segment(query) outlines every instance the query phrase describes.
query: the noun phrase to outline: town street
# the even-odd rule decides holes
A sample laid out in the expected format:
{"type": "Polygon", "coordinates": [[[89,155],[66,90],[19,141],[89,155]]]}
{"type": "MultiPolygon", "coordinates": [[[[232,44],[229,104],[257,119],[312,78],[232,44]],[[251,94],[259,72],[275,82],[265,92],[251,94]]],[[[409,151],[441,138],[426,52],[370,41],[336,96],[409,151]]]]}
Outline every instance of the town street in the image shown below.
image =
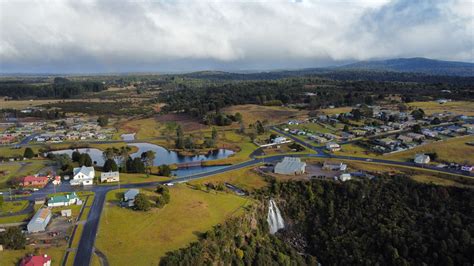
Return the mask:
{"type": "MultiPolygon", "coordinates": [[[[323,148],[314,146],[283,132],[274,129],[274,130],[291,138],[295,141],[317,152],[316,154],[293,154],[287,155],[283,154],[264,157],[255,157],[250,160],[237,164],[228,166],[214,171],[176,178],[170,181],[153,182],[129,184],[123,184],[119,188],[136,188],[151,187],[167,183],[181,183],[218,174],[225,173],[234,170],[256,165],[262,163],[275,163],[287,156],[296,157],[330,158],[353,161],[360,161],[397,166],[402,166],[429,169],[438,172],[470,176],[464,172],[447,169],[441,169],[429,166],[422,166],[409,162],[402,162],[379,159],[371,159],[349,156],[338,156],[329,154],[323,151],[323,148]]],[[[112,190],[118,189],[118,185],[102,185],[80,188],[72,187],[66,182],[55,188],[51,183],[44,188],[31,194],[29,197],[21,197],[22,200],[26,199],[33,200],[37,198],[43,198],[52,193],[57,192],[86,191],[91,191],[95,193],[95,197],[85,224],[73,265],[80,266],[89,265],[94,251],[95,240],[97,234],[102,211],[105,203],[106,193],[112,190]]]]}

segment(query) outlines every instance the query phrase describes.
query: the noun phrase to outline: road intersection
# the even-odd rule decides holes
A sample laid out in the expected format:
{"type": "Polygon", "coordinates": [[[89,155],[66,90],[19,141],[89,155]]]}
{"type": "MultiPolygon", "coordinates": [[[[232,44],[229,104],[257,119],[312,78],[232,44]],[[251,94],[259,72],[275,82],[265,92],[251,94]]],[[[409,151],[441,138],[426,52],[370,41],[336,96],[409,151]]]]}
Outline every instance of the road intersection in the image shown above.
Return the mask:
{"type": "MultiPolygon", "coordinates": [[[[281,160],[286,156],[297,157],[337,159],[343,160],[368,162],[387,165],[428,169],[443,173],[462,175],[468,177],[469,175],[463,172],[449,169],[442,169],[429,166],[418,165],[411,162],[400,162],[374,158],[370,159],[358,157],[333,155],[325,152],[323,147],[312,145],[274,127],[271,129],[290,138],[296,142],[316,152],[313,154],[283,154],[267,156],[256,156],[257,152],[252,153],[250,160],[238,164],[232,165],[213,171],[186,176],[180,177],[167,181],[141,183],[127,184],[122,184],[119,188],[140,188],[157,186],[158,184],[173,183],[182,183],[210,176],[264,163],[269,163],[273,164],[281,160]]],[[[51,184],[42,189],[31,194],[28,199],[33,200],[37,198],[43,198],[52,193],[57,192],[88,191],[94,192],[95,196],[88,215],[74,260],[74,265],[79,266],[83,266],[90,265],[101,216],[102,211],[105,203],[107,192],[118,188],[118,185],[101,185],[90,187],[78,188],[70,186],[68,183],[63,183],[61,186],[55,187],[51,184]]]]}

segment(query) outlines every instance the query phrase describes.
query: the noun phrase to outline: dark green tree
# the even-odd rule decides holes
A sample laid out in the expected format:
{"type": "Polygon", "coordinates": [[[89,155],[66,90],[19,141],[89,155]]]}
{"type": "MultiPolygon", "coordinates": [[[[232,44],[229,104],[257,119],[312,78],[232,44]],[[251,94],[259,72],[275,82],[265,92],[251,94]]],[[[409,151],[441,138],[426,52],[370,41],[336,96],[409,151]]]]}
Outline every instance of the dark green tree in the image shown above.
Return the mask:
{"type": "Polygon", "coordinates": [[[151,208],[151,204],[148,198],[145,194],[141,193],[139,193],[135,198],[134,203],[134,207],[136,210],[143,211],[149,211],[151,208]]]}
{"type": "Polygon", "coordinates": [[[118,169],[118,167],[116,163],[113,159],[107,159],[104,164],[103,166],[103,170],[104,172],[117,171],[118,169]]]}
{"type": "Polygon", "coordinates": [[[99,116],[98,120],[97,121],[99,125],[99,126],[103,127],[107,126],[109,121],[108,122],[108,117],[104,116],[99,116]]]}
{"type": "Polygon", "coordinates": [[[34,157],[35,155],[33,151],[30,147],[27,147],[24,152],[24,157],[30,159],[34,157]]]}
{"type": "Polygon", "coordinates": [[[183,149],[184,147],[184,134],[182,129],[180,125],[176,128],[176,134],[175,147],[178,149],[183,149]]]}
{"type": "Polygon", "coordinates": [[[26,244],[26,239],[24,235],[19,227],[8,227],[5,232],[0,235],[0,244],[1,242],[5,249],[13,249],[15,250],[24,249],[26,244]]]}

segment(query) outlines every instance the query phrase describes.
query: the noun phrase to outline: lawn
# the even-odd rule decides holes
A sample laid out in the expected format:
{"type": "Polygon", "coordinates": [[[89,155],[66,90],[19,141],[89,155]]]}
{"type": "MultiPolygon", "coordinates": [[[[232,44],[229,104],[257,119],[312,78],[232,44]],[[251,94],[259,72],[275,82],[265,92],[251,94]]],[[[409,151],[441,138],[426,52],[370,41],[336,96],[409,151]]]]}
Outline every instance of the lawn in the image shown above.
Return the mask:
{"type": "Polygon", "coordinates": [[[321,110],[324,114],[329,115],[344,113],[350,112],[353,108],[351,107],[339,107],[337,108],[331,108],[321,109],[320,112],[321,110]]]}
{"type": "Polygon", "coordinates": [[[367,158],[372,158],[381,156],[368,150],[361,146],[354,143],[351,143],[347,144],[341,145],[341,151],[334,152],[335,155],[349,156],[353,156],[367,158]]]}
{"type": "MultiPolygon", "coordinates": [[[[35,248],[32,246],[28,246],[23,250],[8,250],[0,251],[0,265],[19,265],[19,261],[24,257],[29,254],[34,254],[35,248]]],[[[46,254],[52,258],[52,262],[51,265],[60,265],[65,251],[63,247],[51,247],[49,248],[41,248],[39,251],[40,254],[46,254]]]]}
{"type": "Polygon", "coordinates": [[[469,136],[457,137],[420,146],[413,149],[384,156],[384,158],[393,160],[404,161],[412,161],[416,153],[431,153],[436,152],[438,156],[438,161],[452,162],[461,163],[474,164],[474,146],[467,145],[466,142],[470,142],[474,141],[474,135],[469,136]]]}
{"type": "Polygon", "coordinates": [[[326,126],[326,127],[318,123],[314,123],[308,122],[309,123],[305,123],[297,125],[290,125],[284,126],[292,129],[294,129],[307,130],[313,133],[330,133],[334,134],[335,132],[335,130],[329,126],[326,126]]]}
{"type": "MultiPolygon", "coordinates": [[[[167,181],[171,178],[168,177],[153,175],[148,175],[141,173],[120,173],[120,184],[143,183],[146,182],[167,181]]],[[[114,185],[112,184],[118,185],[117,181],[114,183],[103,183],[101,184],[108,185],[114,185]]],[[[96,171],[96,175],[100,175],[101,171],[96,171]]]]}
{"type": "Polygon", "coordinates": [[[158,264],[159,260],[166,252],[182,248],[197,240],[200,233],[210,230],[215,225],[223,222],[226,218],[239,213],[243,206],[249,204],[249,200],[231,194],[217,193],[218,194],[194,190],[183,184],[170,187],[171,202],[162,209],[153,209],[148,212],[140,212],[118,207],[116,203],[116,190],[109,192],[107,196],[108,201],[102,215],[96,245],[98,249],[105,253],[111,265],[143,265],[158,264]]]}
{"type": "Polygon", "coordinates": [[[0,176],[0,188],[5,187],[8,180],[15,177],[20,177],[35,174],[49,163],[52,161],[46,160],[41,160],[33,159],[35,160],[30,160],[11,162],[4,163],[0,164],[0,170],[7,170],[11,172],[4,176],[0,176]]]}
{"type": "Polygon", "coordinates": [[[246,125],[255,123],[258,120],[263,121],[267,121],[272,124],[276,124],[280,123],[285,122],[291,119],[301,119],[307,117],[307,112],[294,109],[286,107],[276,106],[265,106],[259,105],[247,104],[245,105],[237,105],[224,108],[222,111],[227,114],[234,114],[238,112],[243,116],[243,120],[246,125]]]}
{"type": "Polygon", "coordinates": [[[28,205],[30,203],[26,200],[22,200],[24,201],[5,201],[3,204],[1,210],[0,208],[0,213],[8,213],[13,212],[11,213],[18,212],[25,209],[28,205]]]}
{"type": "Polygon", "coordinates": [[[246,190],[252,190],[261,188],[267,185],[267,184],[263,177],[251,170],[256,166],[251,167],[243,168],[220,174],[215,175],[208,177],[196,180],[191,182],[191,184],[199,184],[214,183],[214,184],[227,182],[246,190]]]}
{"type": "Polygon", "coordinates": [[[424,110],[425,114],[430,115],[434,113],[441,113],[445,111],[451,112],[460,115],[462,114],[470,116],[474,116],[474,102],[470,101],[453,101],[442,104],[440,104],[434,101],[430,101],[428,102],[416,102],[408,103],[408,106],[415,108],[420,108],[424,110]]]}

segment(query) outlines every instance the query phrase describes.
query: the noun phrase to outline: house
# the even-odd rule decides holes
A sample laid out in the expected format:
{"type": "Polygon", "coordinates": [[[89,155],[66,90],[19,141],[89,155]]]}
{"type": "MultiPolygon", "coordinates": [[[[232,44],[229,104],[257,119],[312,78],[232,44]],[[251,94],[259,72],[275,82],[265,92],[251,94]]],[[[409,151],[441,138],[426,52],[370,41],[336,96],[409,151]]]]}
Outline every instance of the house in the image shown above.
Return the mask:
{"type": "Polygon", "coordinates": [[[399,135],[397,139],[404,143],[408,143],[413,142],[413,139],[409,137],[404,135],[399,135]]]}
{"type": "Polygon", "coordinates": [[[30,255],[22,259],[19,265],[22,266],[51,266],[51,257],[47,256],[49,255],[43,254],[45,255],[40,255],[36,256],[30,255]]]}
{"type": "Polygon", "coordinates": [[[129,207],[133,207],[134,205],[134,201],[136,197],[139,193],[139,190],[137,189],[129,189],[129,190],[125,192],[123,198],[122,202],[122,206],[129,207]]]}
{"type": "Polygon", "coordinates": [[[51,211],[49,208],[40,208],[35,214],[27,225],[27,229],[29,233],[33,233],[45,231],[46,228],[52,216],[51,211]]]}
{"type": "Polygon", "coordinates": [[[339,137],[333,134],[329,133],[324,133],[323,136],[324,137],[328,139],[338,139],[339,137]]]}
{"type": "Polygon", "coordinates": [[[275,140],[274,138],[272,142],[275,144],[280,144],[285,142],[288,140],[284,137],[280,137],[282,136],[278,137],[275,138],[275,140]]]}
{"type": "Polygon", "coordinates": [[[60,185],[61,183],[61,177],[59,176],[55,176],[54,180],[52,181],[53,185],[57,186],[55,185],[60,185]]]}
{"type": "Polygon", "coordinates": [[[438,133],[435,131],[427,129],[422,129],[422,133],[424,136],[433,138],[437,137],[438,133]]]}
{"type": "Polygon", "coordinates": [[[312,137],[312,139],[313,140],[318,143],[320,144],[325,143],[328,141],[327,139],[319,136],[316,136],[312,137]]]}
{"type": "Polygon", "coordinates": [[[383,139],[379,139],[378,142],[381,145],[388,147],[392,145],[398,144],[397,143],[397,141],[390,138],[381,138],[383,139]]]}
{"type": "Polygon", "coordinates": [[[291,175],[296,175],[305,173],[306,164],[305,162],[301,162],[300,158],[289,157],[285,157],[281,162],[279,162],[275,165],[274,172],[278,174],[291,175]]]}
{"type": "Polygon", "coordinates": [[[74,168],[73,171],[73,178],[70,182],[71,185],[91,185],[93,184],[93,180],[95,176],[95,172],[94,167],[90,167],[82,166],[83,167],[74,168]]]}
{"type": "Polygon", "coordinates": [[[332,152],[339,151],[341,150],[341,146],[338,144],[334,142],[328,142],[326,145],[326,149],[332,152]]]}
{"type": "Polygon", "coordinates": [[[347,165],[341,162],[335,163],[324,162],[322,169],[324,170],[337,171],[345,171],[347,169],[347,165]]]}
{"type": "Polygon", "coordinates": [[[351,174],[349,173],[344,173],[339,176],[339,180],[344,182],[350,180],[351,180],[351,174]]]}
{"type": "Polygon", "coordinates": [[[426,137],[422,134],[414,133],[407,133],[406,136],[414,140],[419,141],[426,139],[424,138],[426,137]]]}
{"type": "Polygon", "coordinates": [[[119,172],[115,171],[116,172],[107,172],[101,173],[101,175],[100,179],[102,183],[115,182],[119,182],[119,172]]]}
{"type": "Polygon", "coordinates": [[[47,184],[49,180],[48,177],[44,176],[25,176],[27,177],[20,178],[19,183],[20,186],[25,187],[43,187],[47,184]]]}
{"type": "Polygon", "coordinates": [[[415,157],[414,162],[417,164],[428,164],[430,161],[430,157],[428,155],[422,154],[416,154],[415,157]]]}
{"type": "Polygon", "coordinates": [[[49,198],[47,204],[48,208],[49,207],[68,206],[74,204],[79,204],[80,200],[74,191],[73,193],[62,195],[57,195],[49,198]]]}

